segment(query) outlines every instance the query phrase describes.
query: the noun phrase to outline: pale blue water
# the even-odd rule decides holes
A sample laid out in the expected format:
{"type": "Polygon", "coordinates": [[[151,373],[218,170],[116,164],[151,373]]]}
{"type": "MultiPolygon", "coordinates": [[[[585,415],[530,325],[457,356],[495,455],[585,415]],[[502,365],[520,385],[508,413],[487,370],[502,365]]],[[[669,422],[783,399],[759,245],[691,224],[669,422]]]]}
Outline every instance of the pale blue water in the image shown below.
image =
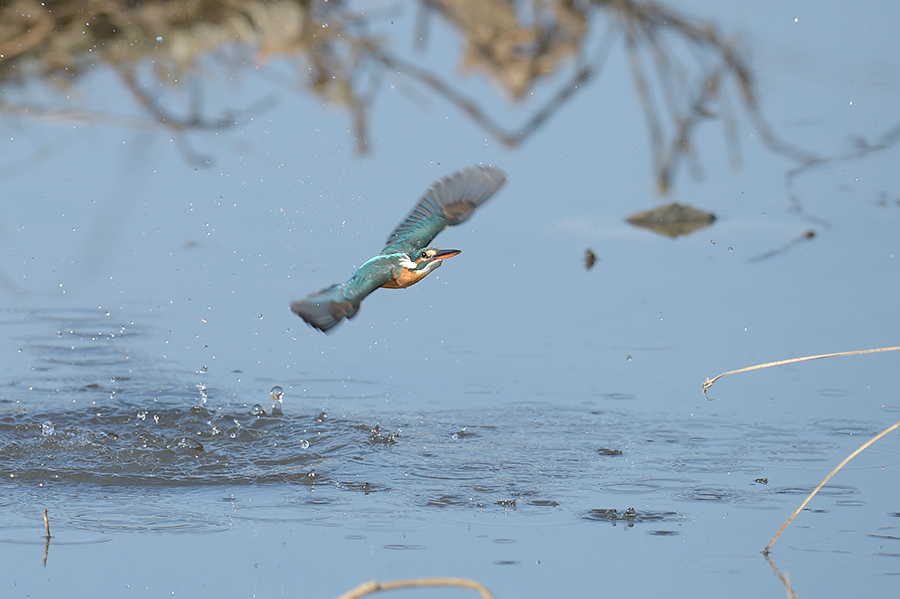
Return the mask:
{"type": "MultiPolygon", "coordinates": [[[[719,122],[705,124],[695,142],[702,178],[678,170],[670,197],[716,213],[714,226],[674,240],[628,226],[626,216],[656,206],[647,131],[620,39],[600,73],[518,149],[506,149],[454,106],[398,76],[384,81],[371,113],[370,155],[358,156],[348,114],[294,90],[295,65],[278,57],[258,67],[245,55],[231,71],[210,59],[203,114],[243,109],[274,93],[275,102],[222,129],[186,134],[8,115],[2,120],[0,227],[0,478],[0,560],[4,565],[4,597],[99,596],[334,597],[369,579],[456,575],[481,581],[499,598],[578,594],[687,597],[784,597],[785,589],[759,552],[810,489],[862,442],[897,420],[895,353],[814,362],[723,378],[703,399],[702,380],[733,368],[807,354],[897,345],[899,188],[896,148],[826,163],[785,182],[794,163],[763,148],[732,87],[742,166],[731,168],[719,122]],[[355,318],[326,337],[291,314],[289,302],[345,278],[374,253],[431,181],[476,163],[496,164],[508,172],[509,184],[467,223],[442,233],[436,243],[464,250],[418,286],[370,295],[355,318]],[[272,414],[270,388],[284,387],[283,414],[272,414]],[[44,566],[43,508],[54,534],[44,566]],[[587,247],[599,256],[592,271],[583,267],[587,247]],[[771,258],[755,259],[802,238],[771,258]]],[[[758,79],[763,112],[778,135],[823,157],[851,154],[859,135],[873,143],[897,124],[898,50],[893,7],[803,4],[694,5],[678,9],[705,15],[742,39],[758,79]]],[[[825,488],[775,545],[772,558],[802,597],[896,596],[900,549],[896,478],[900,456],[896,432],[856,459],[825,488]]],[[[69,96],[98,112],[142,116],[113,73],[101,67],[82,76],[69,96]]],[[[572,75],[562,73],[520,105],[509,105],[476,73],[461,80],[464,89],[507,126],[523,122],[572,75]]],[[[423,63],[456,73],[455,35],[434,21],[423,63]]],[[[39,82],[4,89],[5,98],[68,105],[39,82]]],[[[387,32],[410,49],[416,14],[403,9],[387,32]]]]}

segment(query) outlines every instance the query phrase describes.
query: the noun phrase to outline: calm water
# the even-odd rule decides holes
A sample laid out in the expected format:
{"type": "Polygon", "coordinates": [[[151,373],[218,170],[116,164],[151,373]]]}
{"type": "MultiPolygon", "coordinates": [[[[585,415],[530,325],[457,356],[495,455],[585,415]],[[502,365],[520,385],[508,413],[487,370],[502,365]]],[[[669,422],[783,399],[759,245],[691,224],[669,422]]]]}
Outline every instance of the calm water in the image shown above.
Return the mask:
{"type": "MultiPolygon", "coordinates": [[[[900,510],[896,495],[900,448],[895,432],[861,455],[831,481],[778,541],[768,564],[759,552],[812,487],[852,450],[898,419],[894,354],[824,360],[724,378],[703,399],[701,381],[732,368],[808,354],[897,345],[899,180],[893,143],[900,53],[890,7],[693,5],[680,7],[686,17],[713,22],[724,39],[736,35],[755,75],[762,114],[778,138],[824,160],[787,179],[801,163],[766,146],[733,78],[723,75],[721,92],[672,177],[668,196],[656,195],[655,153],[620,31],[604,42],[608,16],[597,11],[589,22],[585,59],[604,59],[552,115],[512,149],[443,94],[393,64],[367,82],[377,91],[367,115],[367,154],[357,152],[361,134],[336,91],[325,98],[304,87],[309,68],[269,36],[261,53],[231,48],[201,58],[202,75],[186,74],[187,85],[159,82],[168,54],[138,61],[139,86],[166,110],[146,111],[113,68],[98,61],[62,93],[39,77],[4,83],[2,100],[32,111],[4,110],[0,165],[5,190],[0,205],[0,544],[4,597],[103,596],[336,597],[364,581],[426,576],[476,578],[500,598],[567,594],[690,597],[783,597],[776,567],[801,597],[896,596],[900,566],[900,510]],[[465,225],[443,232],[436,243],[464,250],[419,286],[370,295],[355,318],[326,337],[291,314],[289,302],[345,278],[374,253],[431,181],[475,163],[496,164],[508,172],[509,184],[465,225]],[[628,225],[624,218],[672,200],[716,213],[714,226],[674,239],[628,225]],[[231,126],[166,128],[195,107],[211,122],[230,114],[231,126]],[[731,143],[717,117],[729,112],[737,128],[731,143]],[[53,540],[46,546],[42,510],[48,509],[53,540]],[[583,255],[590,247],[598,262],[586,270],[583,255]]],[[[515,104],[476,66],[458,67],[459,31],[433,13],[421,47],[422,21],[410,7],[362,7],[404,60],[435,71],[504,128],[516,129],[571,85],[576,68],[564,57],[515,104]]],[[[175,30],[160,35],[158,53],[182,43],[175,30]]],[[[328,24],[348,37],[363,34],[336,17],[328,24]]],[[[427,596],[463,596],[463,591],[427,592],[427,596]]],[[[673,35],[670,58],[684,51],[673,35]]]]}

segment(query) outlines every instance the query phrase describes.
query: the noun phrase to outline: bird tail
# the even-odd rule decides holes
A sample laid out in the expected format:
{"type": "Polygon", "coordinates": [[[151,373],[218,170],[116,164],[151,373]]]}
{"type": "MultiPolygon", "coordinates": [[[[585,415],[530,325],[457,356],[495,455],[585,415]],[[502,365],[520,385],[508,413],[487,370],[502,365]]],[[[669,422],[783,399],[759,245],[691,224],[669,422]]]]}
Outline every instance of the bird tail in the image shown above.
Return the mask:
{"type": "Polygon", "coordinates": [[[349,300],[336,293],[338,285],[324,289],[318,293],[303,300],[292,302],[290,309],[310,325],[324,332],[328,332],[332,328],[341,322],[343,318],[352,318],[359,311],[360,303],[349,300]]]}

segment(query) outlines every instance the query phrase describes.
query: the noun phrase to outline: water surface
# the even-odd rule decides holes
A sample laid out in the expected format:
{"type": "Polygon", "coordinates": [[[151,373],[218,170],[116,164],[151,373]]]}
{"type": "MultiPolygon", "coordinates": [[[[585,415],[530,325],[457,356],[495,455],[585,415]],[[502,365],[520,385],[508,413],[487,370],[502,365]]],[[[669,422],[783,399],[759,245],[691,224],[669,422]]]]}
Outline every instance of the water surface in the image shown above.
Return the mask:
{"type": "MultiPolygon", "coordinates": [[[[777,138],[822,160],[812,163],[773,149],[728,72],[670,177],[660,196],[660,157],[629,64],[625,34],[599,9],[591,14],[579,61],[564,52],[516,99],[511,80],[459,58],[460,36],[476,35],[448,17],[431,14],[423,46],[422,17],[409,7],[365,9],[394,55],[438,75],[521,140],[512,143],[408,68],[382,62],[376,76],[308,80],[310,58],[272,34],[200,55],[175,85],[178,30],[148,36],[130,87],[120,62],[86,66],[61,95],[46,73],[6,83],[0,230],[0,479],[0,550],[7,596],[336,596],[369,579],[454,575],[482,581],[499,597],[570,594],[783,597],[779,570],[801,596],[895,596],[900,552],[895,485],[899,456],[896,433],[866,451],[828,484],[775,545],[771,565],[758,553],[805,495],[847,454],[898,419],[892,354],[825,360],[724,378],[703,399],[701,382],[725,370],[801,355],[896,345],[900,198],[894,143],[899,48],[886,11],[839,5],[741,6],[680,5],[686,18],[715,24],[720,39],[736,39],[757,85],[760,113],[777,138]],[[509,184],[467,223],[442,233],[437,242],[464,251],[415,288],[373,293],[354,319],[325,337],[292,315],[289,302],[348,276],[374,253],[432,180],[476,163],[496,164],[508,172],[509,184]],[[626,223],[626,217],[668,201],[688,203],[717,215],[712,226],[673,239],[626,223]],[[374,90],[364,112],[354,112],[338,83],[363,80],[374,90]],[[545,121],[534,117],[561,93],[565,99],[545,121]],[[47,546],[41,513],[48,510],[53,538],[47,546]],[[597,255],[593,269],[584,268],[587,248],[597,255]],[[591,74],[570,86],[586,63],[591,74]]],[[[327,11],[329,29],[345,39],[369,33],[327,11]]],[[[684,58],[685,46],[668,32],[671,56],[684,58]]]]}

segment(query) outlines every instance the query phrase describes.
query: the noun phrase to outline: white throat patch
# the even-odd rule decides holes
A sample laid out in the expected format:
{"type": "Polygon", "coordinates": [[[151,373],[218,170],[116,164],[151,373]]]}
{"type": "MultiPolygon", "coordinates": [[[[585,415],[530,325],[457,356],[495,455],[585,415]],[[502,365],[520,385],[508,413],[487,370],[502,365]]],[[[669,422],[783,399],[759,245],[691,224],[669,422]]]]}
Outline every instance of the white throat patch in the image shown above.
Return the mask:
{"type": "Polygon", "coordinates": [[[403,254],[400,259],[399,265],[405,268],[413,270],[417,268],[417,264],[411,260],[408,254],[403,254]]]}

